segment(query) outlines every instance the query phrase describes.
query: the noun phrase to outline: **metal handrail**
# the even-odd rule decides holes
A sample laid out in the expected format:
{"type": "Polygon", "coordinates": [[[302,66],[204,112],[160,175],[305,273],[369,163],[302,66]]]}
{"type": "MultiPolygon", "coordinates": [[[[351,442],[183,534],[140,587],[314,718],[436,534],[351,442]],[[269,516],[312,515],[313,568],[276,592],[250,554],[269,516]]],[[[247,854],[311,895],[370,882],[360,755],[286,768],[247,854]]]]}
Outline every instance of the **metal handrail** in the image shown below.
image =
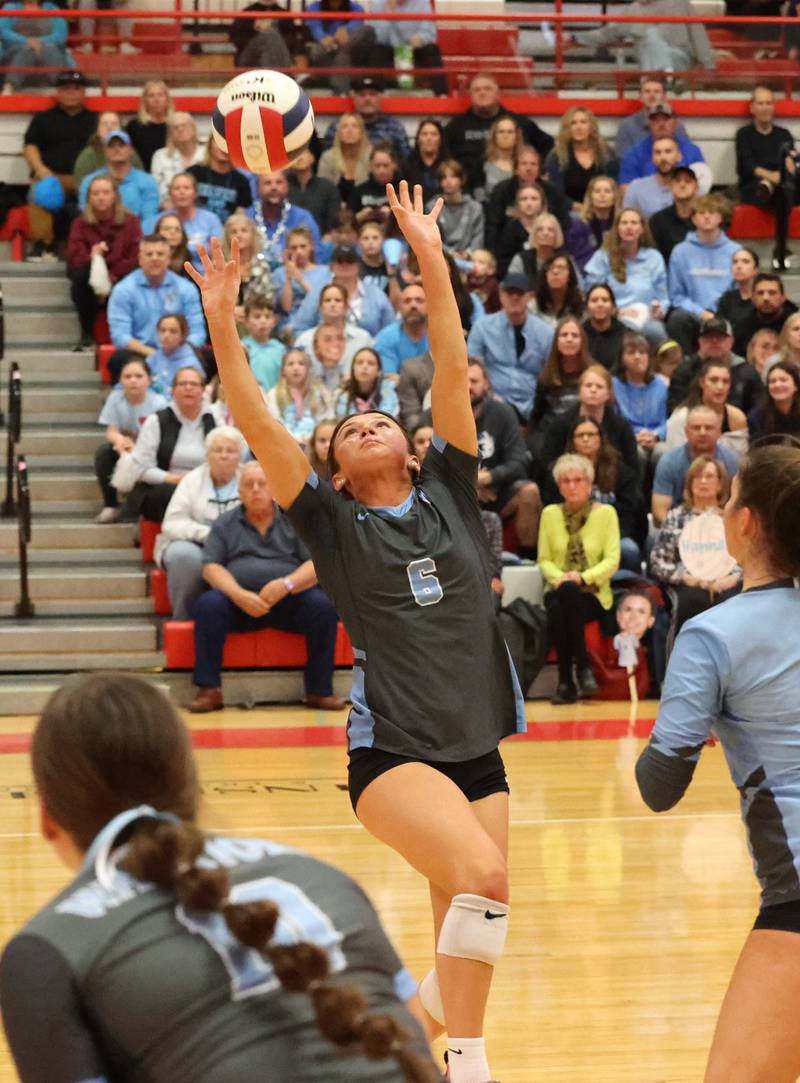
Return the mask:
{"type": "Polygon", "coordinates": [[[22,426],[22,380],[19,366],[16,362],[12,362],[9,375],[7,440],[6,473],[6,495],[0,513],[3,518],[10,518],[16,514],[17,506],[14,496],[14,485],[16,445],[20,442],[22,426]]]}
{"type": "Polygon", "coordinates": [[[16,462],[17,508],[20,586],[20,600],[15,606],[15,617],[20,618],[32,618],[35,614],[35,608],[30,597],[28,574],[28,562],[27,547],[31,541],[31,507],[27,463],[24,455],[18,454],[16,462]]]}

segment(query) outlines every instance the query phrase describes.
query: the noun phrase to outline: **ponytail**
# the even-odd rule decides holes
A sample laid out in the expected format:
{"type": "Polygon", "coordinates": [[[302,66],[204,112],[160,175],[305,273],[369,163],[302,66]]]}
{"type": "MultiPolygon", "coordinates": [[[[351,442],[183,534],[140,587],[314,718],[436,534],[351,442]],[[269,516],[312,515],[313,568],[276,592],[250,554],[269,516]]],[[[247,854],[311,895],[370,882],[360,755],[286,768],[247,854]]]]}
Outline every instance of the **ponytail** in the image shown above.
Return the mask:
{"type": "Polygon", "coordinates": [[[775,571],[785,576],[795,578],[800,577],[800,442],[790,437],[783,437],[781,443],[760,442],[752,448],[739,469],[737,506],[750,508],[760,521],[764,544],[775,571]]]}
{"type": "Polygon", "coordinates": [[[312,1000],[318,1028],[324,1037],[350,1054],[360,1053],[372,1060],[395,1059],[408,1083],[435,1083],[440,1077],[431,1063],[406,1047],[409,1035],[391,1014],[370,1014],[366,998],[360,987],[329,982],[329,958],[324,948],[305,942],[284,946],[272,942],[279,916],[278,906],[267,900],[238,904],[229,902],[230,880],[226,870],[198,868],[195,863],[203,852],[205,840],[203,833],[192,824],[150,819],[140,823],[130,839],[122,866],[134,877],[174,892],[178,900],[186,909],[221,913],[231,934],[243,945],[262,954],[270,963],[283,988],[293,992],[306,992],[312,1000]]]}

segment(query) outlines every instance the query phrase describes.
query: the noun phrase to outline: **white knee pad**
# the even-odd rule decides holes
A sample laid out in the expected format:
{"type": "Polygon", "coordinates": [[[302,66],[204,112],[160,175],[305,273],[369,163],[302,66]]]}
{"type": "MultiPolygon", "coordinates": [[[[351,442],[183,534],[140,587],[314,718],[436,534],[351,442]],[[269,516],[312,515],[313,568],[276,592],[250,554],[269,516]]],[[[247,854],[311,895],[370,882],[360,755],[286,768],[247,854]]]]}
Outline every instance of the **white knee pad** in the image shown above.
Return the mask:
{"type": "Polygon", "coordinates": [[[428,1014],[442,1026],[446,1026],[442,998],[436,969],[434,967],[421,981],[419,985],[418,994],[423,1007],[428,1014]]]}
{"type": "Polygon", "coordinates": [[[437,947],[439,953],[450,956],[475,960],[494,966],[502,954],[507,934],[509,905],[478,895],[460,894],[453,897],[442,926],[437,947]]]}

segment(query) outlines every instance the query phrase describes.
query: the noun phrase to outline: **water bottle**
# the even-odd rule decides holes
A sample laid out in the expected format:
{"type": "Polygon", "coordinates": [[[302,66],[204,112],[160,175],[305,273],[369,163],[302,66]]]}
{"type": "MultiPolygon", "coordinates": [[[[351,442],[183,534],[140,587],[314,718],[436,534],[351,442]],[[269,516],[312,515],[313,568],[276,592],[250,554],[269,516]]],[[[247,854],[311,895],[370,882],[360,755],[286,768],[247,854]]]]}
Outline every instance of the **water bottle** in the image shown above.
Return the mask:
{"type": "Polygon", "coordinates": [[[413,47],[409,44],[401,44],[394,46],[394,67],[398,73],[397,82],[399,87],[403,89],[410,89],[414,87],[414,77],[410,72],[413,68],[413,47]]]}

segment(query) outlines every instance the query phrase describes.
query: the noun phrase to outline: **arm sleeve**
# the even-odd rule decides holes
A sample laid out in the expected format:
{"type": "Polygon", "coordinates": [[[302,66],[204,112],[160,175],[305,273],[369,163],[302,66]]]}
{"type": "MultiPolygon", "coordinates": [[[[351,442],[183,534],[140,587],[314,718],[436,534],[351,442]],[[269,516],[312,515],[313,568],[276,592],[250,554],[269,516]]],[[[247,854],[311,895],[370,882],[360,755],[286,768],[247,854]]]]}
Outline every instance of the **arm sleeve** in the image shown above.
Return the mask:
{"type": "Polygon", "coordinates": [[[144,423],[137,439],[133,454],[135,460],[141,471],[140,479],[148,484],[160,484],[168,472],[157,466],[157,452],[161,437],[161,430],[159,420],[156,415],[151,415],[144,423]]]}
{"type": "Polygon", "coordinates": [[[133,300],[129,295],[130,291],[123,280],[112,289],[107,306],[107,314],[112,342],[118,348],[126,347],[133,337],[133,300]]]}
{"type": "Polygon", "coordinates": [[[50,32],[41,38],[43,44],[62,46],[66,45],[68,34],[68,25],[66,20],[62,18],[54,18],[50,20],[50,32]]]}
{"type": "Polygon", "coordinates": [[[170,541],[179,540],[193,541],[202,544],[209,532],[208,525],[195,519],[192,514],[195,503],[201,503],[205,492],[198,494],[195,490],[194,479],[188,474],[177,486],[169,502],[162,524],[162,532],[170,541]]]}
{"type": "Polygon", "coordinates": [[[650,742],[640,756],[636,766],[636,776],[641,795],[648,806],[655,811],[664,811],[674,806],[682,797],[691,780],[702,749],[720,713],[724,684],[730,672],[730,659],[724,647],[702,627],[686,626],[679,634],[670,660],[658,716],[650,742]]]}
{"type": "Polygon", "coordinates": [[[538,563],[541,571],[547,582],[551,584],[558,580],[563,573],[562,569],[555,563],[553,549],[551,533],[551,517],[546,508],[541,518],[538,540],[538,563]]]}
{"type": "Polygon", "coordinates": [[[140,195],[140,204],[138,215],[142,221],[158,214],[160,197],[158,184],[154,177],[144,173],[141,178],[140,195]]]}
{"type": "Polygon", "coordinates": [[[599,562],[581,573],[584,582],[590,585],[595,584],[601,585],[606,582],[610,582],[612,575],[618,570],[620,562],[620,536],[618,516],[613,507],[609,505],[601,505],[599,509],[605,521],[602,525],[603,535],[603,545],[602,556],[599,562]]]}
{"type": "Polygon", "coordinates": [[[199,292],[190,282],[180,279],[180,288],[184,303],[184,313],[189,325],[188,341],[192,346],[199,347],[204,345],[206,341],[206,327],[199,292]]]}
{"type": "Polygon", "coordinates": [[[21,1083],[106,1083],[107,1074],[82,1011],[73,975],[63,958],[46,942],[30,934],[21,934],[10,942],[0,962],[0,1001],[4,1027],[21,1083]]]}

